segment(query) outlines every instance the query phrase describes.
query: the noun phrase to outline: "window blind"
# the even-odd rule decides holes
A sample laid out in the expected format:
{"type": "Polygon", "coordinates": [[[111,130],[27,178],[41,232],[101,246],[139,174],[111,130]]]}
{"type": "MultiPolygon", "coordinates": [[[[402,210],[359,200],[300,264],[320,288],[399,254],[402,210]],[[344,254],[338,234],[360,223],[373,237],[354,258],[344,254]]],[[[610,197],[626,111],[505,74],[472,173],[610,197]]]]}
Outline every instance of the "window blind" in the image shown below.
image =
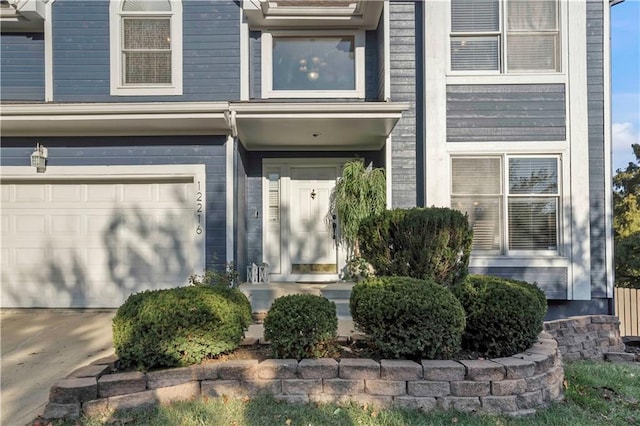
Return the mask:
{"type": "Polygon", "coordinates": [[[452,158],[452,194],[501,194],[501,160],[499,157],[473,158],[461,158],[452,158]]]}
{"type": "Polygon", "coordinates": [[[506,5],[507,9],[507,66],[509,71],[560,71],[559,44],[558,9],[557,0],[509,0],[506,5]]]}
{"type": "Polygon", "coordinates": [[[451,7],[452,32],[492,32],[499,31],[499,25],[500,17],[498,0],[451,0],[451,7]]]}
{"type": "Polygon", "coordinates": [[[508,226],[509,230],[509,250],[557,250],[557,214],[558,210],[557,205],[558,201],[557,197],[547,197],[543,198],[509,198],[508,212],[509,220],[508,226]]]}
{"type": "Polygon", "coordinates": [[[511,158],[509,161],[509,194],[558,194],[558,179],[557,160],[554,158],[511,158]]]}
{"type": "Polygon", "coordinates": [[[141,19],[125,18],[123,22],[124,26],[123,53],[124,59],[124,82],[130,84],[143,84],[147,83],[164,84],[170,84],[172,72],[171,57],[171,43],[170,18],[159,18],[141,19]]]}

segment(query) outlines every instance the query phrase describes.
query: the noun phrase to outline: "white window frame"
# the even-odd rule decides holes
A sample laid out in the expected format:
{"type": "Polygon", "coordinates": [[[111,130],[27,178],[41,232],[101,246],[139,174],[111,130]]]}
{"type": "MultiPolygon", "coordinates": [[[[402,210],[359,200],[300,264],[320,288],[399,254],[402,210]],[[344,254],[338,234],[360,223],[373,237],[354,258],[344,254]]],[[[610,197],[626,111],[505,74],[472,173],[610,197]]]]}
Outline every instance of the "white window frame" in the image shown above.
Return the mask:
{"type": "Polygon", "coordinates": [[[262,98],[266,99],[271,98],[350,98],[365,99],[365,32],[360,30],[325,30],[305,31],[301,30],[291,31],[281,30],[279,31],[263,31],[261,37],[261,60],[262,68],[261,72],[262,98]],[[355,70],[355,90],[273,90],[273,37],[285,37],[283,36],[302,37],[343,36],[354,36],[355,70]]]}
{"type": "MultiPolygon", "coordinates": [[[[564,204],[566,196],[563,183],[566,177],[561,154],[551,154],[487,153],[477,154],[457,153],[450,156],[450,169],[453,174],[453,160],[457,158],[477,159],[486,158],[500,158],[501,169],[497,171],[500,175],[501,188],[499,195],[501,202],[500,218],[499,222],[501,237],[500,250],[472,250],[472,258],[540,258],[559,257],[565,255],[565,241],[566,237],[564,204]],[[557,197],[556,224],[556,250],[521,250],[509,248],[509,198],[532,198],[557,197]],[[528,159],[526,158],[545,159],[551,158],[556,160],[557,168],[557,182],[558,186],[556,194],[509,194],[509,177],[508,168],[510,159],[528,159]]],[[[453,194],[453,176],[450,180],[450,204],[453,208],[453,197],[458,196],[463,197],[471,195],[467,194],[453,194]]]]}
{"type": "Polygon", "coordinates": [[[522,83],[531,83],[533,75],[536,83],[552,83],[564,81],[568,64],[567,58],[572,53],[568,51],[568,16],[565,0],[557,0],[557,20],[559,39],[559,71],[543,70],[535,70],[527,71],[523,70],[511,71],[506,70],[507,58],[507,16],[505,8],[505,0],[499,0],[499,30],[490,32],[452,32],[452,24],[451,7],[447,6],[448,28],[449,35],[447,39],[447,83],[454,83],[465,84],[470,81],[490,84],[498,79],[502,82],[517,84],[522,83]],[[465,36],[498,35],[499,65],[498,70],[452,70],[451,41],[454,37],[465,36]],[[477,81],[478,77],[486,78],[486,81],[477,81]]]}
{"type": "Polygon", "coordinates": [[[167,16],[167,12],[122,12],[123,0],[111,0],[109,15],[110,41],[110,95],[115,96],[149,96],[182,95],[183,91],[183,39],[183,23],[182,0],[170,0],[172,8],[171,15],[171,84],[125,84],[123,80],[122,39],[123,27],[122,22],[124,17],[142,17],[167,16]]]}

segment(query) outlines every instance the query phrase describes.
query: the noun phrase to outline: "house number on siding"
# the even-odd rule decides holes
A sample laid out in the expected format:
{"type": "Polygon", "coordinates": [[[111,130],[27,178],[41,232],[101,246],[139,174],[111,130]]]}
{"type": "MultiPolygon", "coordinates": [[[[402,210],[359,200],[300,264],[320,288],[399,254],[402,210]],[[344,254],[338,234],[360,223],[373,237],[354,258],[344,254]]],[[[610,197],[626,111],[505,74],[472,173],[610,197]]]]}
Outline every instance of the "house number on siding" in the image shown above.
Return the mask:
{"type": "Polygon", "coordinates": [[[202,234],[203,230],[201,224],[202,224],[203,202],[203,195],[201,191],[201,182],[197,181],[198,188],[198,192],[196,194],[196,210],[198,222],[196,229],[196,234],[202,234]]]}

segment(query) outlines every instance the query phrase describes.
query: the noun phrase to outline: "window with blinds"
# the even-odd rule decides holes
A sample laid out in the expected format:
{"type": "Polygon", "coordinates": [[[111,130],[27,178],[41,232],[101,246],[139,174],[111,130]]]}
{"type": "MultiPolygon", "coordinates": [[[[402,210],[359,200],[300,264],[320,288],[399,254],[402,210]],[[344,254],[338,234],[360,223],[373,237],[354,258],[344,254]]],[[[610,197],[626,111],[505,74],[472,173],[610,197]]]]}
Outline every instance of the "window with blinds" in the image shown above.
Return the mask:
{"type": "Polygon", "coordinates": [[[121,39],[122,69],[122,82],[126,85],[167,85],[172,83],[172,61],[171,22],[172,6],[170,0],[125,0],[122,5],[122,35],[121,39]]]}
{"type": "Polygon", "coordinates": [[[511,73],[520,72],[560,72],[560,36],[558,0],[451,0],[451,29],[450,46],[452,71],[491,71],[511,73]]]}
{"type": "Polygon", "coordinates": [[[506,254],[511,251],[558,251],[559,209],[560,191],[558,178],[559,174],[559,159],[554,157],[488,156],[486,157],[452,157],[452,177],[451,204],[452,208],[465,212],[474,231],[473,251],[489,254],[506,254]]]}
{"type": "Polygon", "coordinates": [[[128,84],[170,84],[172,76],[171,57],[170,18],[141,19],[137,18],[123,18],[123,46],[122,50],[123,60],[123,83],[128,84]]]}

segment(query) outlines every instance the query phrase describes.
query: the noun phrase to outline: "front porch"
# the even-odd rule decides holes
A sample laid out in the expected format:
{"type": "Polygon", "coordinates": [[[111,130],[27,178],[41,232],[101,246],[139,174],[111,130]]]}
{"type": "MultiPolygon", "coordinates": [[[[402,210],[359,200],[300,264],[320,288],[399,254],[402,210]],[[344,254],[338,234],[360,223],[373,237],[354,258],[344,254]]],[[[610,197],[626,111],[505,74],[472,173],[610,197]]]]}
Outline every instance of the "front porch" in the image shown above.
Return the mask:
{"type": "Polygon", "coordinates": [[[243,283],[238,287],[248,298],[251,304],[253,313],[262,314],[266,314],[274,300],[280,297],[292,294],[312,294],[324,297],[332,301],[336,304],[337,315],[339,320],[350,320],[349,298],[354,284],[353,282],[337,282],[309,283],[285,282],[253,283],[243,283]]]}

